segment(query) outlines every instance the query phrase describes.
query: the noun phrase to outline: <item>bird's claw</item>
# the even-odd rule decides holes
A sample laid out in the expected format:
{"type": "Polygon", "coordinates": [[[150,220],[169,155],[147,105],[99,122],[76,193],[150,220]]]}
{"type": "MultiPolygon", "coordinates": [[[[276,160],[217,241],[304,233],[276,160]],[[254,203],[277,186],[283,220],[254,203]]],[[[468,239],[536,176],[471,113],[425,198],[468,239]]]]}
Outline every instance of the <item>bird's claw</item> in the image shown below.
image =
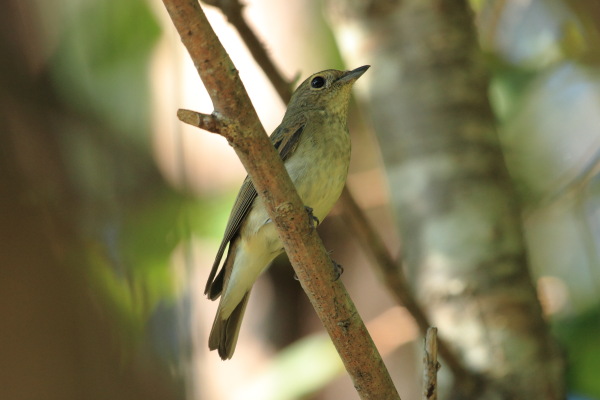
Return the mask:
{"type": "Polygon", "coordinates": [[[334,267],[334,271],[335,275],[334,282],[338,280],[341,276],[343,274],[344,270],[343,266],[339,264],[335,261],[333,259],[331,260],[334,267]]]}
{"type": "Polygon", "coordinates": [[[319,221],[318,217],[314,216],[312,208],[308,206],[304,206],[306,211],[308,214],[310,222],[312,228],[316,228],[320,223],[320,219],[319,221]]]}

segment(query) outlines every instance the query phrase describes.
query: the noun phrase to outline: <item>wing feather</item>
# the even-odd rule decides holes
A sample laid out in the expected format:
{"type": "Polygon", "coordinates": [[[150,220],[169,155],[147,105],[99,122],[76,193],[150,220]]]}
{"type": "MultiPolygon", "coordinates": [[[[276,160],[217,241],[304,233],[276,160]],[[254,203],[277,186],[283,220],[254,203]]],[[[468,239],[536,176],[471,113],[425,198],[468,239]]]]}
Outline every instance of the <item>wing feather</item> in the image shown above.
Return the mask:
{"type": "MultiPolygon", "coordinates": [[[[236,199],[226,227],[225,232],[217,253],[205,287],[205,294],[209,294],[209,298],[214,300],[219,296],[222,290],[223,280],[221,276],[223,272],[223,269],[215,279],[225,251],[229,244],[238,234],[244,219],[251,208],[254,201],[257,196],[256,190],[249,176],[247,176],[242,185],[236,199]]],[[[283,129],[281,124],[273,133],[270,137],[271,141],[284,161],[291,155],[297,146],[305,126],[305,118],[299,118],[295,123],[289,124],[283,129]]]]}

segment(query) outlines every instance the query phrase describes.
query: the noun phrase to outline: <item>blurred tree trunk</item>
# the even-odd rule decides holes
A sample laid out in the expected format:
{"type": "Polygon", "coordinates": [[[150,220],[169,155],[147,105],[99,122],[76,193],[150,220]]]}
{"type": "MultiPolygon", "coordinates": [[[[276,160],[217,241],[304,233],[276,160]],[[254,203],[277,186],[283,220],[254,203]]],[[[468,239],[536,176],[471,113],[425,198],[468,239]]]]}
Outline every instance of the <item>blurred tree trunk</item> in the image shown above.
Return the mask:
{"type": "Polygon", "coordinates": [[[400,0],[344,1],[329,0],[329,7],[336,34],[350,65],[372,64],[368,96],[372,121],[380,143],[390,188],[392,205],[403,242],[403,257],[418,299],[426,308],[433,325],[438,326],[440,336],[449,342],[467,369],[483,378],[484,385],[474,396],[455,382],[455,398],[490,399],[564,399],[563,360],[545,322],[528,269],[525,247],[521,230],[520,211],[496,135],[494,118],[487,99],[488,77],[478,46],[471,12],[466,1],[400,0]]]}
{"type": "MultiPolygon", "coordinates": [[[[3,3],[3,11],[0,15],[0,53],[3,57],[0,75],[0,261],[0,399],[82,400],[176,399],[183,398],[181,387],[152,356],[131,350],[131,359],[124,358],[115,320],[108,317],[86,274],[93,259],[99,257],[88,243],[79,234],[82,230],[82,208],[91,206],[83,203],[65,165],[61,142],[67,108],[58,102],[44,69],[43,53],[33,4],[13,0],[3,3]]],[[[100,219],[102,211],[94,209],[100,219]]],[[[94,127],[96,120],[88,122],[94,127]]]]}

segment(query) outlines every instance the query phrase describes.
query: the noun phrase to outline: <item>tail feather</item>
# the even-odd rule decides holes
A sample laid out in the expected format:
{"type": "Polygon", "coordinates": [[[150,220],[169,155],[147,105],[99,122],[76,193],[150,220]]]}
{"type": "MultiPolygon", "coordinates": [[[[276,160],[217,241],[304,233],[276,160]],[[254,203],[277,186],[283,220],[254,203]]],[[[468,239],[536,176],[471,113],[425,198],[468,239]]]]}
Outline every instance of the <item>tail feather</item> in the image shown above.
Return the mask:
{"type": "Polygon", "coordinates": [[[205,293],[210,300],[216,300],[221,294],[223,290],[223,286],[225,273],[225,268],[222,268],[218,274],[213,281],[208,283],[206,288],[205,293]]]}
{"type": "MultiPolygon", "coordinates": [[[[225,286],[225,281],[228,280],[232,270],[240,240],[232,240],[229,246],[226,258],[221,269],[214,279],[212,279],[212,273],[206,285],[205,292],[210,300],[216,300],[222,293],[225,286]]],[[[213,270],[216,268],[213,265],[213,270]]]]}
{"type": "Polygon", "coordinates": [[[222,318],[220,309],[218,310],[211,331],[209,338],[209,346],[210,350],[217,350],[220,357],[224,360],[231,359],[235,350],[244,313],[249,299],[250,291],[248,291],[244,296],[239,304],[235,308],[229,317],[222,318]]]}

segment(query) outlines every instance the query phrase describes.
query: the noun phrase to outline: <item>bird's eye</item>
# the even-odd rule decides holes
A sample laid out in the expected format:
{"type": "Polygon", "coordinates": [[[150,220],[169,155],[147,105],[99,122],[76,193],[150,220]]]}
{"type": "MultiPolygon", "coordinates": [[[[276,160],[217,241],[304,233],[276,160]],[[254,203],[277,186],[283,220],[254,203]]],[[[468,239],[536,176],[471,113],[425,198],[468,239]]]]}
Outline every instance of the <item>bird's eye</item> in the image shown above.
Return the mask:
{"type": "Polygon", "coordinates": [[[323,77],[320,76],[314,77],[311,82],[311,87],[314,88],[318,88],[316,89],[323,87],[325,84],[325,80],[323,77]]]}

